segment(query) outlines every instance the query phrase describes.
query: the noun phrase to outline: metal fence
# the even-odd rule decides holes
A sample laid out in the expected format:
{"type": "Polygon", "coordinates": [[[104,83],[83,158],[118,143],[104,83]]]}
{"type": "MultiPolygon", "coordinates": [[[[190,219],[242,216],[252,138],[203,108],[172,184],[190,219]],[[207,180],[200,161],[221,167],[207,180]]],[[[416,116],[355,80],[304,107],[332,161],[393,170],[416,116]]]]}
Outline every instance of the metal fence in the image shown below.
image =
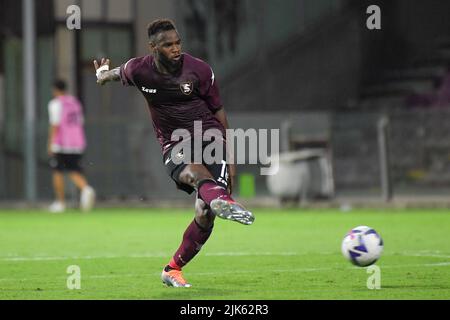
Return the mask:
{"type": "Polygon", "coordinates": [[[381,117],[386,116],[389,122],[387,132],[390,180],[395,193],[408,193],[412,195],[422,193],[443,195],[450,187],[450,110],[424,110],[422,111],[411,111],[397,112],[389,114],[365,113],[338,114],[333,116],[332,125],[333,152],[335,172],[335,178],[337,190],[353,190],[357,189],[376,193],[381,192],[380,151],[378,141],[377,124],[381,117]]]}

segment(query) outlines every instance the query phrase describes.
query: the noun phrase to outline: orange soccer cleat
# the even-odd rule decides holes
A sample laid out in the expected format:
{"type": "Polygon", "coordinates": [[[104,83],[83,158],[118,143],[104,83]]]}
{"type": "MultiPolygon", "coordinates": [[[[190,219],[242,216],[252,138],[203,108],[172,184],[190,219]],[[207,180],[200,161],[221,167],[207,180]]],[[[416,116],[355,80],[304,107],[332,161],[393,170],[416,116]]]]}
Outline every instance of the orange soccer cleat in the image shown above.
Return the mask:
{"type": "Polygon", "coordinates": [[[169,271],[167,271],[163,270],[162,273],[161,277],[162,281],[166,286],[173,287],[191,287],[191,284],[187,283],[187,281],[183,278],[182,271],[180,270],[173,269],[169,271]]]}

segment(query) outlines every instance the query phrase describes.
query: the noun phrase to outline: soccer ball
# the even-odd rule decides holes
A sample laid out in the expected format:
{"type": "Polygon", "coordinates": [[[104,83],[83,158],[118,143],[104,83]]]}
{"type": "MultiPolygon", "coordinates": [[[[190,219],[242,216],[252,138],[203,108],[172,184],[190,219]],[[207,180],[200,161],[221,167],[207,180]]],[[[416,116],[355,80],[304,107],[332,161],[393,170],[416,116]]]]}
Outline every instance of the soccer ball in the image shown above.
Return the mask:
{"type": "Polygon", "coordinates": [[[383,241],[379,234],[374,229],[367,226],[358,226],[347,233],[342,242],[342,247],[341,247],[344,257],[357,266],[364,267],[368,266],[376,262],[381,256],[383,249],[383,241]]]}

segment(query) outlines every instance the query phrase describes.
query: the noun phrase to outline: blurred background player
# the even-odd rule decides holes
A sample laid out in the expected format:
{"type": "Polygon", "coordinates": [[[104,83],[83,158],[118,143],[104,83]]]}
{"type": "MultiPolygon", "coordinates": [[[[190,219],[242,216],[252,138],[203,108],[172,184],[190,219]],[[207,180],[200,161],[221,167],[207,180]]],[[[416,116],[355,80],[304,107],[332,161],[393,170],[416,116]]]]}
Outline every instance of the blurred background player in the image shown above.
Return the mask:
{"type": "Polygon", "coordinates": [[[190,194],[196,190],[195,218],[185,231],[181,245],[162,273],[162,282],[169,286],[186,287],[192,286],[183,278],[181,270],[199,251],[208,239],[213,229],[215,216],[249,225],[253,223],[255,216],[231,198],[233,179],[235,172],[234,164],[226,164],[226,150],[220,163],[206,164],[203,158],[203,163],[191,163],[193,155],[180,154],[172,155],[172,150],[178,142],[171,140],[173,130],[182,129],[189,131],[190,137],[202,139],[201,135],[208,129],[218,129],[221,133],[220,139],[225,149],[225,131],[228,127],[228,121],[219,94],[218,85],[211,67],[205,62],[186,53],[182,53],[180,37],[172,21],[165,19],[158,19],[149,24],[148,29],[150,55],[131,59],[120,67],[109,71],[109,59],[102,59],[100,63],[94,61],[98,82],[102,85],[109,81],[119,81],[128,86],[134,86],[144,95],[151,113],[154,127],[163,152],[163,160],[169,175],[175,182],[178,188],[190,194]],[[202,132],[194,132],[194,121],[202,121],[202,132]],[[182,164],[175,164],[173,157],[184,157],[182,164]]]}
{"type": "Polygon", "coordinates": [[[90,185],[82,172],[81,163],[81,159],[86,146],[85,135],[83,125],[84,120],[82,107],[78,99],[66,93],[66,83],[62,80],[56,80],[53,85],[53,89],[52,94],[54,98],[48,104],[49,120],[48,153],[51,158],[50,165],[53,170],[53,184],[56,200],[50,205],[49,210],[55,213],[62,212],[66,209],[64,190],[64,172],[67,171],[71,180],[81,192],[80,203],[80,208],[84,211],[89,211],[93,207],[95,200],[95,191],[90,185]]]}

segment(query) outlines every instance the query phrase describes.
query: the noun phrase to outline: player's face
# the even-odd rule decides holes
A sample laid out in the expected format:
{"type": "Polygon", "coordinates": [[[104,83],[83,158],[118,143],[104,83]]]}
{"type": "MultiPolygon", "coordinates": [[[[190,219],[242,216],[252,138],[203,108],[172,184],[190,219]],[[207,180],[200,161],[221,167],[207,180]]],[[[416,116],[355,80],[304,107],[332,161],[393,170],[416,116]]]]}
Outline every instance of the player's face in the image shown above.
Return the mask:
{"type": "Polygon", "coordinates": [[[162,32],[157,36],[156,40],[156,44],[153,48],[154,51],[160,59],[167,61],[176,66],[180,60],[181,56],[181,40],[178,34],[175,30],[170,30],[162,32]]]}
{"type": "Polygon", "coordinates": [[[61,95],[60,89],[59,91],[57,88],[52,88],[52,93],[53,97],[59,97],[57,96],[61,95]]]}

